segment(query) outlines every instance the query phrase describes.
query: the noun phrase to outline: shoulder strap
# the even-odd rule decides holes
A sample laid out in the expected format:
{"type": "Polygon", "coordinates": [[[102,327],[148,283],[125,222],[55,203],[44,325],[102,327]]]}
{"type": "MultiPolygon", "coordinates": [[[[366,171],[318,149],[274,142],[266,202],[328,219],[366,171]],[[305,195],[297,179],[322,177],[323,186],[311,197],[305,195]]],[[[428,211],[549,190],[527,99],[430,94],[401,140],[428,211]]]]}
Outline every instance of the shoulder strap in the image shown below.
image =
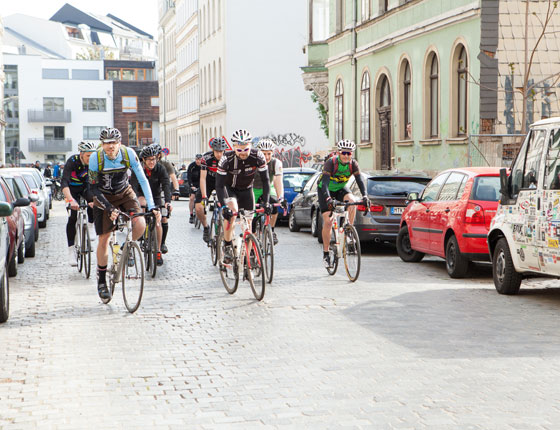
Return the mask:
{"type": "Polygon", "coordinates": [[[333,163],[334,165],[333,176],[337,174],[339,163],[338,156],[334,155],[336,156],[333,156],[333,163]]]}
{"type": "Polygon", "coordinates": [[[130,168],[131,164],[130,163],[130,159],[129,154],[127,148],[125,148],[121,147],[120,149],[122,154],[124,163],[127,168],[130,168]]]}
{"type": "Polygon", "coordinates": [[[97,150],[98,166],[98,171],[101,172],[103,171],[104,163],[104,157],[102,148],[101,148],[97,150]]]}

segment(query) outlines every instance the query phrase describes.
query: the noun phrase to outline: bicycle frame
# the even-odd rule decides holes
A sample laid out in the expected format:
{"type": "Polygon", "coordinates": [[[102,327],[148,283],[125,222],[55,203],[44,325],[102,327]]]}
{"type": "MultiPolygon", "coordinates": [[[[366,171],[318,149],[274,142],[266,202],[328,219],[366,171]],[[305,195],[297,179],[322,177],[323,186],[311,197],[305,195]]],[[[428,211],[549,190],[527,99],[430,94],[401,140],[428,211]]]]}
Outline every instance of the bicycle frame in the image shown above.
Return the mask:
{"type": "Polygon", "coordinates": [[[129,242],[132,242],[132,219],[130,216],[125,220],[121,212],[117,221],[117,228],[112,233],[109,244],[113,258],[112,262],[118,261],[116,268],[113,264],[111,271],[113,283],[117,284],[121,281],[121,277],[123,269],[124,260],[122,257],[128,250],[129,242]],[[123,246],[119,248],[118,254],[116,254],[114,245],[117,244],[117,231],[122,231],[126,228],[126,238],[123,246]]]}
{"type": "MultiPolygon", "coordinates": [[[[247,243],[246,239],[249,234],[251,234],[252,220],[255,211],[245,211],[243,209],[237,212],[232,215],[237,217],[232,228],[234,229],[233,233],[234,243],[234,249],[240,273],[244,272],[244,259],[245,255],[249,255],[249,250],[247,247],[247,243]],[[241,226],[243,229],[243,233],[239,235],[234,234],[236,226],[241,226]],[[239,240],[242,238],[243,246],[239,246],[239,240]]],[[[247,267],[251,270],[252,268],[250,259],[247,259],[247,267]]],[[[258,260],[258,264],[262,266],[262,262],[258,260]]],[[[231,225],[231,222],[227,223],[231,225]]]]}
{"type": "Polygon", "coordinates": [[[335,207],[331,215],[333,219],[333,226],[335,237],[335,241],[337,253],[338,258],[342,257],[342,244],[344,237],[346,229],[346,226],[350,224],[348,220],[348,206],[354,206],[361,205],[361,202],[342,202],[335,205],[335,207]],[[340,226],[340,220],[343,219],[343,223],[340,226]]]}

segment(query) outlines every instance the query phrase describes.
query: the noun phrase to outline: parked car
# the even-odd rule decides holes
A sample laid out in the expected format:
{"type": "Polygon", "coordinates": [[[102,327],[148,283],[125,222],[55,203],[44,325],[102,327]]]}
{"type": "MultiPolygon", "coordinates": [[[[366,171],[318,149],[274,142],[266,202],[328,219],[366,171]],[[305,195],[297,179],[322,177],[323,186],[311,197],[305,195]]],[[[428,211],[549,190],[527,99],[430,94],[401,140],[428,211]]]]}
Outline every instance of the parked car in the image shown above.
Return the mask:
{"type": "Polygon", "coordinates": [[[24,197],[29,198],[31,203],[30,206],[33,212],[34,218],[34,239],[36,243],[39,239],[39,235],[38,214],[37,203],[39,198],[37,194],[32,193],[32,191],[30,187],[25,180],[23,176],[20,172],[14,172],[10,174],[14,177],[15,182],[19,185],[20,192],[21,190],[24,197]]]}
{"type": "Polygon", "coordinates": [[[501,294],[515,294],[519,291],[523,278],[529,275],[560,276],[560,116],[536,122],[530,126],[530,130],[511,168],[511,173],[508,177],[506,169],[501,170],[501,198],[497,213],[492,223],[488,237],[488,243],[493,265],[493,277],[496,290],[501,294]]]}
{"type": "Polygon", "coordinates": [[[48,220],[50,216],[50,209],[52,206],[52,198],[53,200],[52,192],[52,188],[48,185],[47,180],[44,176],[42,172],[37,169],[33,168],[20,168],[25,171],[30,171],[34,176],[36,180],[39,185],[39,189],[43,192],[45,199],[49,204],[46,207],[46,219],[48,220]]]}
{"type": "Polygon", "coordinates": [[[186,170],[184,171],[179,172],[178,178],[179,188],[179,192],[181,197],[189,197],[188,177],[188,173],[186,170]]]}
{"type": "Polygon", "coordinates": [[[9,316],[9,290],[8,267],[8,256],[10,240],[8,223],[6,218],[12,214],[13,208],[11,204],[4,202],[0,202],[0,323],[7,321],[9,316]]]}
{"type": "Polygon", "coordinates": [[[296,196],[301,193],[306,183],[317,172],[315,169],[300,167],[302,168],[283,168],[283,178],[284,196],[288,204],[288,209],[285,216],[281,210],[279,214],[280,218],[287,218],[290,210],[291,205],[296,196]]]}
{"type": "Polygon", "coordinates": [[[9,230],[10,242],[8,257],[8,274],[11,278],[17,275],[17,264],[23,263],[25,258],[25,224],[24,217],[20,208],[23,206],[30,206],[30,200],[23,197],[17,200],[11,192],[8,185],[3,177],[0,177],[0,201],[11,204],[14,208],[12,214],[7,218],[9,230]]]}
{"type": "Polygon", "coordinates": [[[321,172],[314,172],[306,181],[301,190],[295,186],[294,191],[300,191],[296,195],[291,204],[289,213],[288,224],[290,231],[295,232],[299,231],[303,227],[311,227],[312,236],[317,236],[317,222],[316,218],[319,210],[317,194],[317,183],[321,172]]]}
{"type": "Polygon", "coordinates": [[[42,176],[38,170],[34,168],[6,168],[1,170],[2,172],[13,173],[20,172],[28,186],[31,188],[32,193],[38,195],[37,206],[37,212],[39,228],[46,228],[49,211],[49,200],[48,193],[46,190],[46,185],[43,185],[40,179],[42,176]],[[38,178],[37,175],[41,175],[38,178]]]}
{"type": "Polygon", "coordinates": [[[402,214],[401,226],[397,239],[397,253],[404,262],[418,262],[427,254],[438,256],[445,259],[447,272],[453,278],[460,278],[466,276],[470,261],[489,261],[487,235],[492,218],[495,216],[499,198],[500,180],[498,167],[468,167],[470,168],[449,169],[436,176],[426,187],[421,196],[415,192],[407,196],[410,203],[402,214]]]}
{"type": "Polygon", "coordinates": [[[33,203],[37,201],[38,197],[34,194],[30,194],[22,178],[20,177],[17,182],[15,176],[8,173],[2,173],[1,175],[8,185],[10,191],[17,201],[22,198],[28,198],[31,204],[27,206],[22,206],[21,211],[24,221],[25,253],[25,258],[31,257],[35,257],[35,234],[38,229],[38,225],[36,217],[36,208],[33,207],[33,203]]]}

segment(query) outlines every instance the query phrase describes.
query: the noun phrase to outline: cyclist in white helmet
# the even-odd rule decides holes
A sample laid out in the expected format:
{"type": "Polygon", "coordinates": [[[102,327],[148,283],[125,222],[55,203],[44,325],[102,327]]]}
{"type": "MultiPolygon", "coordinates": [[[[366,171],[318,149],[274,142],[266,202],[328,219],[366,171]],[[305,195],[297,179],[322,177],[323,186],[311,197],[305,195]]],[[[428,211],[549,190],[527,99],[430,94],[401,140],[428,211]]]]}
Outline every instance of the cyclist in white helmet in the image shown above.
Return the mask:
{"type": "MultiPolygon", "coordinates": [[[[323,219],[323,227],[322,231],[323,245],[323,260],[326,267],[330,267],[331,265],[328,249],[330,243],[333,219],[332,218],[332,213],[335,201],[343,202],[353,202],[357,201],[347,186],[349,180],[353,174],[357,184],[363,197],[363,202],[364,206],[369,207],[370,205],[364,182],[360,174],[358,163],[353,157],[356,146],[354,142],[350,140],[342,140],[337,143],[337,153],[324,163],[323,170],[318,183],[318,200],[323,219]]],[[[349,216],[349,223],[353,224],[355,216],[356,210],[355,206],[350,206],[348,210],[349,216]]]]}

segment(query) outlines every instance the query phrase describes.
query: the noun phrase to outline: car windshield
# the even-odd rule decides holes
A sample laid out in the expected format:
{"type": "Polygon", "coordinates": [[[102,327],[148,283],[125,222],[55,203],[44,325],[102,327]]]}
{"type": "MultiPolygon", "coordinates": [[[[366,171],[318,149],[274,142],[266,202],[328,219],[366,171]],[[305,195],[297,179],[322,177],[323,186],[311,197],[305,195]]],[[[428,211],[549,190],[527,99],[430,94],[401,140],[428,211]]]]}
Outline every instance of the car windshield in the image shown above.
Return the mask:
{"type": "Polygon", "coordinates": [[[500,197],[500,176],[480,176],[475,178],[471,200],[491,201],[498,201],[500,197]]]}
{"type": "Polygon", "coordinates": [[[186,171],[182,173],[181,172],[181,176],[180,179],[187,180],[188,176],[188,172],[186,171]]]}
{"type": "Polygon", "coordinates": [[[33,188],[38,189],[39,187],[32,174],[23,174],[24,177],[27,183],[29,184],[30,188],[33,188]]]}
{"type": "Polygon", "coordinates": [[[387,197],[392,196],[396,197],[400,196],[405,197],[412,192],[416,192],[420,194],[430,180],[429,178],[392,178],[388,179],[384,178],[369,178],[368,183],[368,195],[383,196],[387,197]]]}
{"type": "Polygon", "coordinates": [[[314,174],[312,173],[284,173],[283,178],[283,184],[285,188],[294,188],[299,187],[303,188],[308,179],[314,174]]]}

